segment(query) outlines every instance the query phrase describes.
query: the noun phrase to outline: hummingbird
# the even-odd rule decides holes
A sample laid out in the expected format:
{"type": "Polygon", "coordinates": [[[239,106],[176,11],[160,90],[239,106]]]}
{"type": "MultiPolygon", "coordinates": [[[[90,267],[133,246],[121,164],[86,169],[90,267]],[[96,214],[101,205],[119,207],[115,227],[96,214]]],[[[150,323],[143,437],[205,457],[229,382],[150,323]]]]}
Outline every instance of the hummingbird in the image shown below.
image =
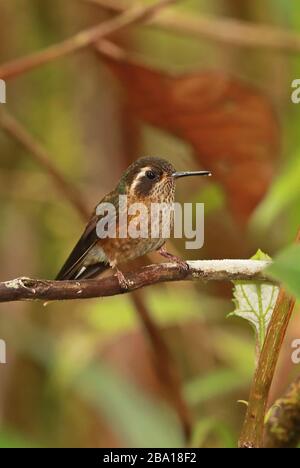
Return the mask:
{"type": "MultiPolygon", "coordinates": [[[[155,238],[148,237],[144,238],[140,237],[134,238],[128,236],[124,237],[120,236],[121,228],[121,216],[118,210],[120,206],[120,195],[127,196],[127,207],[134,203],[141,203],[149,208],[152,203],[172,204],[175,199],[175,183],[177,179],[189,176],[208,176],[212,174],[208,171],[195,171],[177,172],[173,166],[167,160],[156,157],[143,157],[131,164],[123,174],[115,189],[104,197],[94,210],[88,223],[82,235],[70,254],[55,280],[77,280],[95,278],[107,269],[112,268],[116,269],[118,279],[121,287],[127,289],[128,285],[122,272],[118,269],[119,264],[138,258],[153,251],[157,251],[164,257],[174,261],[183,268],[188,269],[188,265],[177,257],[168,252],[165,247],[166,240],[162,234],[162,229],[159,230],[160,235],[155,238]],[[102,204],[110,204],[116,208],[114,214],[109,215],[116,224],[118,234],[114,237],[99,238],[97,226],[104,214],[98,214],[97,207],[102,204]]],[[[150,223],[162,223],[161,218],[159,214],[157,219],[150,219],[150,223]]],[[[125,218],[132,218],[127,212],[125,218]]]]}

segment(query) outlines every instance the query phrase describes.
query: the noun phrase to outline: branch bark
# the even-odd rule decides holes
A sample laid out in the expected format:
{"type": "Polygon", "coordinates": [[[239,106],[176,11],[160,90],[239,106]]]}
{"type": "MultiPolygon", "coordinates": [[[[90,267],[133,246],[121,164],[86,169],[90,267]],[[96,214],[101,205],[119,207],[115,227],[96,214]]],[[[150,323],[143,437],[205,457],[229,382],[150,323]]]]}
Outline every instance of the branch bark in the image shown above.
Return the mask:
{"type": "Polygon", "coordinates": [[[99,25],[83,30],[72,37],[51,46],[43,50],[22,58],[11,61],[0,66],[0,78],[6,80],[21,74],[25,72],[85,48],[97,41],[128,26],[147,21],[164,8],[177,2],[179,0],[161,0],[154,4],[146,6],[133,7],[125,10],[118,16],[99,25]]]}
{"type": "Polygon", "coordinates": [[[8,302],[35,299],[45,301],[95,298],[100,297],[112,296],[128,292],[159,283],[176,281],[197,280],[201,280],[205,281],[212,280],[230,280],[254,280],[271,281],[264,275],[263,270],[271,263],[267,261],[245,260],[200,260],[187,262],[189,266],[189,271],[184,270],[174,263],[167,263],[155,264],[141,268],[137,270],[126,273],[126,277],[129,287],[128,289],[122,289],[115,275],[102,279],[78,281],[61,281],[39,280],[27,278],[20,278],[0,283],[0,302],[8,302]]]}
{"type": "MultiPolygon", "coordinates": [[[[164,12],[158,16],[146,22],[152,26],[202,39],[207,39],[222,44],[251,48],[262,48],[295,53],[300,51],[300,38],[299,34],[288,31],[281,28],[265,25],[252,24],[245,21],[223,18],[212,17],[203,15],[194,17],[189,14],[170,12],[164,12]]],[[[113,12],[120,13],[124,11],[128,6],[128,2],[125,3],[121,0],[84,0],[85,2],[94,4],[113,12]]]]}
{"type": "MultiPolygon", "coordinates": [[[[240,438],[239,445],[240,448],[262,448],[264,444],[263,437],[264,437],[265,419],[267,408],[269,394],[280,352],[281,348],[292,313],[295,305],[295,299],[288,294],[282,287],[279,294],[275,308],[269,325],[267,334],[254,377],[250,393],[249,402],[240,438]]],[[[300,242],[300,229],[296,238],[296,242],[300,242]]]]}

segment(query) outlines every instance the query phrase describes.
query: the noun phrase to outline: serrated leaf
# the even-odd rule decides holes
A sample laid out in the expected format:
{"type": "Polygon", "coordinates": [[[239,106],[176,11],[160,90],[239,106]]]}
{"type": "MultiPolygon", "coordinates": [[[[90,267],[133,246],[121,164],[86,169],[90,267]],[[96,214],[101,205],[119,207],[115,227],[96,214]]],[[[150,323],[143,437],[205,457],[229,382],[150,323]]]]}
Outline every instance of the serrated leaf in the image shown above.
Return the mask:
{"type": "Polygon", "coordinates": [[[266,261],[271,260],[271,258],[268,254],[264,253],[261,249],[258,249],[258,250],[254,256],[250,258],[253,260],[266,261]]]}
{"type": "MultiPolygon", "coordinates": [[[[257,281],[234,281],[234,288],[233,292],[236,309],[228,316],[237,316],[243,318],[248,321],[255,330],[257,341],[257,347],[260,352],[263,345],[269,323],[275,306],[279,291],[279,287],[269,283],[264,283],[257,281]]],[[[252,257],[252,260],[270,260],[270,257],[260,250],[252,257]]]]}

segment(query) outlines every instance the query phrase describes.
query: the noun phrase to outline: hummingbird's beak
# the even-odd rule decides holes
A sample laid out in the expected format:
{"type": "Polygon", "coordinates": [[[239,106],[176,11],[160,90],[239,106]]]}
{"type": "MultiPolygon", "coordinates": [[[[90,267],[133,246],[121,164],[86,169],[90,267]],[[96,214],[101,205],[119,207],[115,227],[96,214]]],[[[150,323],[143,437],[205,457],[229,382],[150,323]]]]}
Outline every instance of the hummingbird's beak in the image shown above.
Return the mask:
{"type": "Polygon", "coordinates": [[[171,175],[175,178],[185,177],[190,176],[210,176],[213,174],[209,171],[184,171],[182,172],[175,172],[171,175]]]}

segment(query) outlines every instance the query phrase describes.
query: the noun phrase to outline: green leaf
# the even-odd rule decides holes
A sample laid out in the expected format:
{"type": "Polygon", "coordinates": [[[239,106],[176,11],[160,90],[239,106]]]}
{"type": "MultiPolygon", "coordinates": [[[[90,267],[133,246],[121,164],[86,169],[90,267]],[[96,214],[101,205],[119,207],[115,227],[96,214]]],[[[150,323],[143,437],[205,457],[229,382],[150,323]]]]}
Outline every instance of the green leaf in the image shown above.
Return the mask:
{"type": "Polygon", "coordinates": [[[217,437],[218,441],[218,445],[223,448],[236,448],[236,435],[229,425],[221,421],[214,418],[203,418],[196,422],[193,432],[191,444],[190,446],[194,448],[203,447],[208,447],[209,442],[211,445],[210,437],[217,437]]]}
{"type": "Polygon", "coordinates": [[[132,447],[153,448],[175,448],[184,447],[184,440],[180,424],[173,412],[167,406],[160,402],[151,398],[130,382],[121,377],[111,369],[102,364],[100,365],[92,365],[88,368],[84,369],[73,383],[73,387],[80,396],[91,404],[95,409],[99,409],[109,423],[116,434],[120,435],[123,440],[127,441],[126,446],[132,447]]]}
{"type": "Polygon", "coordinates": [[[281,282],[286,286],[287,290],[300,299],[300,245],[295,244],[285,249],[276,256],[274,261],[268,269],[267,271],[269,275],[273,276],[273,277],[281,282]]]}
{"type": "MultiPolygon", "coordinates": [[[[257,281],[235,281],[233,293],[234,297],[235,309],[229,316],[237,316],[245,319],[255,328],[258,349],[260,351],[263,345],[267,329],[275,306],[279,291],[278,287],[269,283],[264,283],[257,281]]],[[[270,260],[270,257],[260,250],[251,258],[254,260],[270,260]]]]}
{"type": "Polygon", "coordinates": [[[268,228],[276,218],[294,202],[300,199],[300,186],[299,182],[300,172],[300,161],[298,151],[290,164],[273,184],[268,194],[253,215],[251,222],[251,227],[253,231],[258,230],[264,230],[268,228]]]}
{"type": "Polygon", "coordinates": [[[271,259],[271,258],[268,254],[264,253],[261,249],[258,249],[258,250],[254,256],[250,258],[253,260],[264,261],[272,260],[271,259]]]}
{"type": "Polygon", "coordinates": [[[94,411],[99,411],[104,416],[114,433],[120,437],[128,447],[167,448],[184,447],[185,442],[183,437],[181,425],[174,411],[160,400],[152,398],[149,394],[105,364],[98,364],[92,357],[92,348],[89,349],[87,337],[83,337],[81,343],[73,332],[66,340],[62,346],[50,332],[46,332],[37,326],[27,323],[22,325],[22,338],[19,333],[14,343],[21,352],[31,357],[48,371],[48,389],[57,399],[71,391],[91,406],[94,411]]]}
{"type": "Polygon", "coordinates": [[[193,405],[207,402],[209,400],[224,396],[225,395],[243,387],[244,381],[241,377],[238,372],[230,369],[219,369],[204,376],[197,377],[186,384],[184,388],[184,394],[188,402],[193,405]]]}
{"type": "Polygon", "coordinates": [[[0,430],[0,448],[35,448],[39,447],[39,443],[34,443],[26,439],[28,438],[24,436],[24,435],[14,431],[15,430],[9,429],[2,429],[4,430],[0,430]]]}

